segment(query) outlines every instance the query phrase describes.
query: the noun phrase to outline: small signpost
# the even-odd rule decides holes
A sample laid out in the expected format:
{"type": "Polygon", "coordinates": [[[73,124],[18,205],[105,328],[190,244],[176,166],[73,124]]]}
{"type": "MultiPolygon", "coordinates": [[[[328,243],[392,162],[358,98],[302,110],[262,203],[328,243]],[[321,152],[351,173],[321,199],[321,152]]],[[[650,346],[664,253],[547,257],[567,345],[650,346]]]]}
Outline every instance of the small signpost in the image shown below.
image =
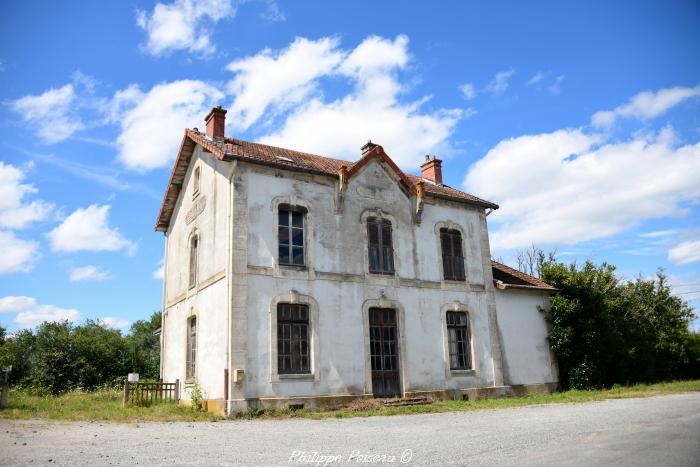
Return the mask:
{"type": "Polygon", "coordinates": [[[0,393],[0,409],[6,409],[9,392],[9,374],[13,366],[8,366],[3,369],[3,377],[2,390],[0,393]]]}

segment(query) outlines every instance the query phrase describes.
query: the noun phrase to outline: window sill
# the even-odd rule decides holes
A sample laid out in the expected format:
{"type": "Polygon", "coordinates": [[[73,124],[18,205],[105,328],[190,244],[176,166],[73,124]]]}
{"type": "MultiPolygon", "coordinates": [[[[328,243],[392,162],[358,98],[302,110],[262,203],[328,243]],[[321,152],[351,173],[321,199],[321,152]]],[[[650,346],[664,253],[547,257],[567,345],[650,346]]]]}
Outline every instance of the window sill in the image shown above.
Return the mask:
{"type": "Polygon", "coordinates": [[[369,274],[373,276],[384,277],[391,277],[395,276],[395,272],[387,272],[373,271],[369,271],[369,274]]]}
{"type": "Polygon", "coordinates": [[[280,269],[298,271],[305,271],[309,268],[305,265],[297,265],[280,263],[279,265],[280,269]]]}
{"type": "Polygon", "coordinates": [[[466,285],[466,278],[464,279],[443,279],[443,283],[444,281],[446,284],[465,285],[466,285]]]}
{"type": "Polygon", "coordinates": [[[451,376],[456,377],[476,376],[476,370],[472,369],[451,369],[450,372],[451,376]]]}
{"type": "Polygon", "coordinates": [[[194,378],[189,378],[191,379],[186,379],[184,382],[185,387],[189,387],[194,385],[195,383],[196,385],[196,379],[194,378]]]}
{"type": "Polygon", "coordinates": [[[314,379],[314,375],[310,373],[306,373],[302,374],[278,374],[277,377],[280,380],[286,380],[307,381],[313,381],[314,379]]]}

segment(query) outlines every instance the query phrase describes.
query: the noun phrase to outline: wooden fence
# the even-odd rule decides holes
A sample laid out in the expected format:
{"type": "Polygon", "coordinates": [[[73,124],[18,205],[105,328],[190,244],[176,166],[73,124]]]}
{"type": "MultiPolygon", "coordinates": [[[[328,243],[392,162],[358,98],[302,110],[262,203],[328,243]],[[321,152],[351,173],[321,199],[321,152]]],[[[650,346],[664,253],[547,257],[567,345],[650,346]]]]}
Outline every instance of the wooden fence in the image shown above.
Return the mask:
{"type": "Polygon", "coordinates": [[[130,405],[139,406],[146,406],[165,401],[178,402],[180,397],[180,385],[178,379],[174,383],[154,382],[130,382],[126,379],[124,383],[123,406],[126,407],[130,405]]]}

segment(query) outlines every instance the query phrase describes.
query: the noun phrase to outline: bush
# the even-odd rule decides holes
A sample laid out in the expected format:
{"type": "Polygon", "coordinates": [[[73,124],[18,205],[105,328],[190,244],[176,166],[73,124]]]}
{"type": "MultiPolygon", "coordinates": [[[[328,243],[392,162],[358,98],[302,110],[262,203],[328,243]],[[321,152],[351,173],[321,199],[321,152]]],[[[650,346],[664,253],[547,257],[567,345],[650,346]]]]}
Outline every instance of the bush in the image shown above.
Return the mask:
{"type": "Polygon", "coordinates": [[[157,379],[159,375],[160,345],[157,337],[152,333],[160,324],[160,313],[154,313],[148,321],[138,321],[133,324],[129,334],[123,336],[120,331],[108,328],[99,322],[89,320],[78,326],[68,322],[44,322],[34,332],[24,329],[7,337],[4,329],[0,328],[0,366],[12,365],[10,384],[28,389],[37,394],[57,394],[76,389],[92,390],[100,388],[120,386],[128,372],[139,372],[143,379],[157,379]]]}

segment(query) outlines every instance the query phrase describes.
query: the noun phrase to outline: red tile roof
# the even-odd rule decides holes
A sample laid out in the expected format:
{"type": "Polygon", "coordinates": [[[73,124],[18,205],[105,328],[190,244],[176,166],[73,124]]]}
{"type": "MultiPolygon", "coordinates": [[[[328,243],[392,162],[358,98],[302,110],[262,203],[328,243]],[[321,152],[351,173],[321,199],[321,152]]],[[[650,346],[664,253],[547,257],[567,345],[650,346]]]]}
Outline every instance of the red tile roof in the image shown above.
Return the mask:
{"type": "Polygon", "coordinates": [[[501,289],[512,288],[537,289],[542,290],[555,291],[559,290],[536,277],[523,272],[496,261],[492,260],[492,267],[494,280],[496,287],[501,289]]]}
{"type": "MultiPolygon", "coordinates": [[[[415,191],[415,184],[423,178],[402,172],[393,162],[380,146],[376,146],[371,152],[356,162],[352,162],[283,148],[226,137],[213,139],[198,131],[187,129],[172,173],[156,224],[156,230],[166,232],[196,143],[202,146],[220,160],[240,160],[292,170],[303,171],[338,177],[341,167],[345,166],[350,176],[358,171],[368,160],[370,156],[379,156],[393,169],[409,190],[415,191]]],[[[425,182],[425,192],[435,197],[479,206],[484,208],[497,209],[498,205],[448,186],[425,182]]]]}

